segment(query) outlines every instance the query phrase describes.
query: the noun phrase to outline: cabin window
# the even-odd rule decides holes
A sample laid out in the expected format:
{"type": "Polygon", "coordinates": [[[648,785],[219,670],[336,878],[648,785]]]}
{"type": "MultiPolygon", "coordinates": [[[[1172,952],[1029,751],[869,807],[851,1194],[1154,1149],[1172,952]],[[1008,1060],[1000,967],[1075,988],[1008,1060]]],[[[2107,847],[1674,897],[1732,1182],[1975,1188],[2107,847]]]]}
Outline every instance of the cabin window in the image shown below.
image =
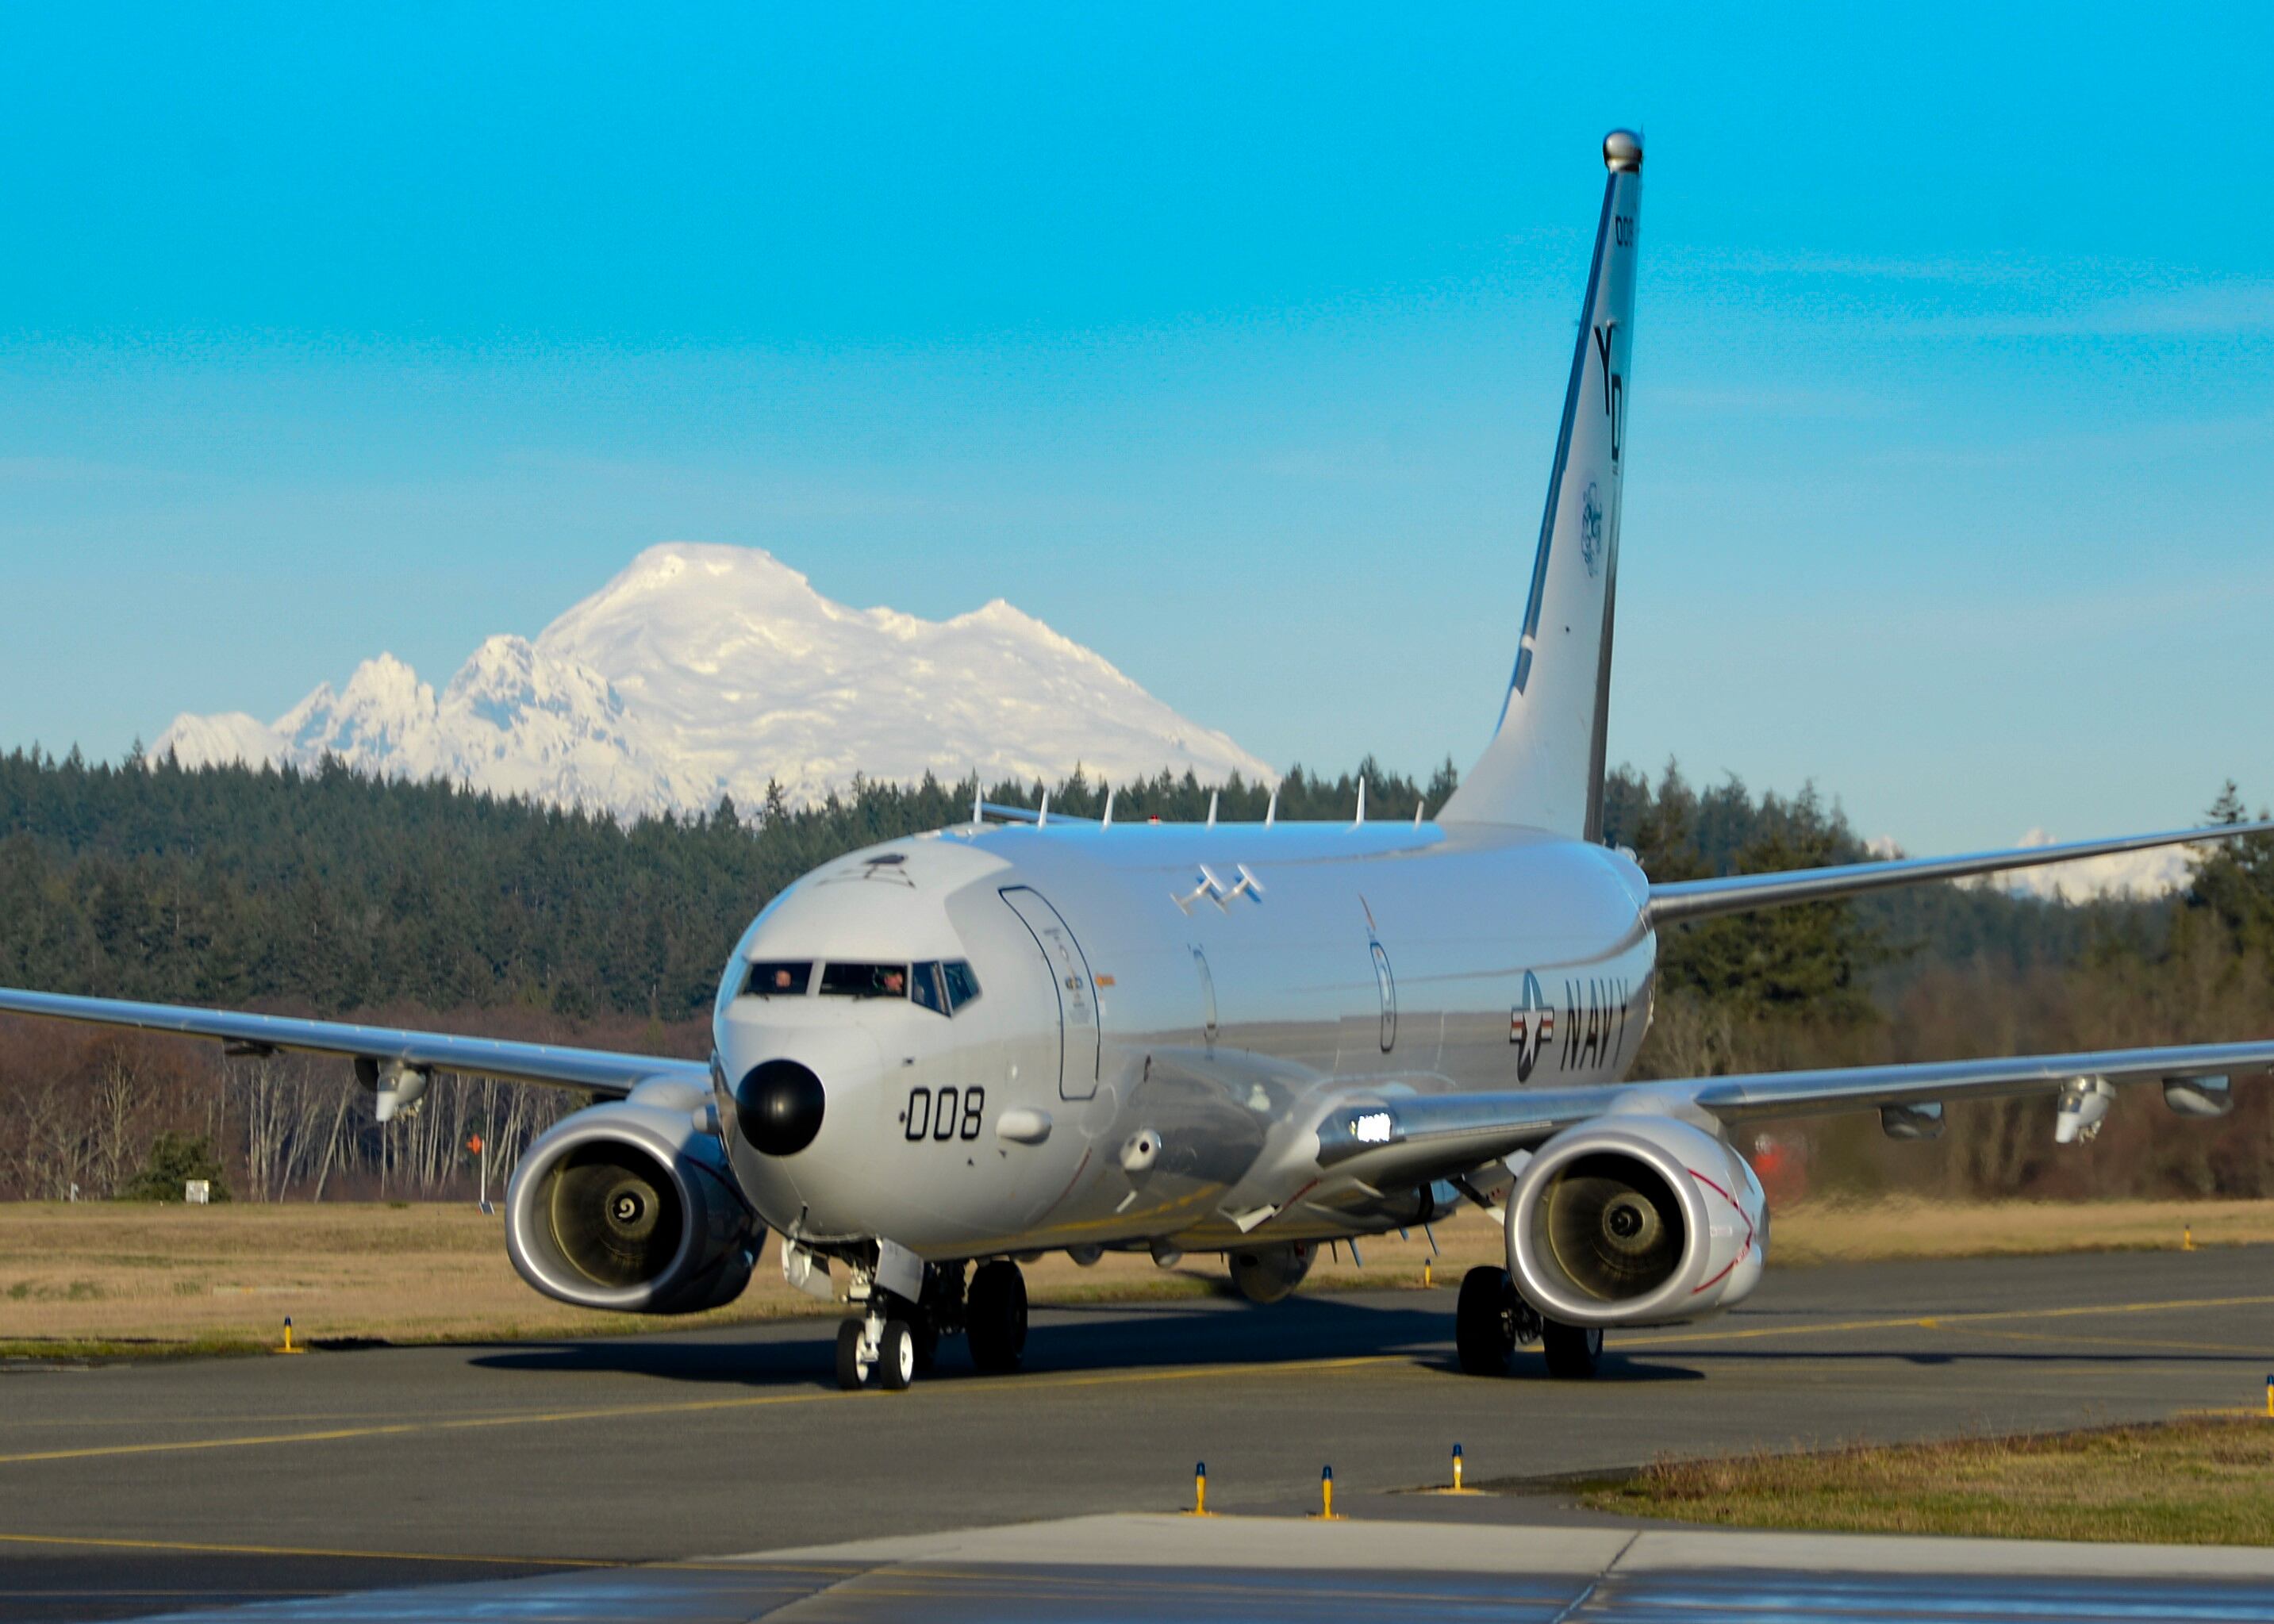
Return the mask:
{"type": "Polygon", "coordinates": [[[823,966],[819,988],[820,995],[861,998],[905,998],[908,996],[909,968],[905,963],[892,964],[832,961],[823,966]]]}
{"type": "Polygon", "coordinates": [[[769,961],[752,962],[745,989],[749,995],[765,997],[804,996],[809,991],[813,966],[812,961],[769,961]]]}

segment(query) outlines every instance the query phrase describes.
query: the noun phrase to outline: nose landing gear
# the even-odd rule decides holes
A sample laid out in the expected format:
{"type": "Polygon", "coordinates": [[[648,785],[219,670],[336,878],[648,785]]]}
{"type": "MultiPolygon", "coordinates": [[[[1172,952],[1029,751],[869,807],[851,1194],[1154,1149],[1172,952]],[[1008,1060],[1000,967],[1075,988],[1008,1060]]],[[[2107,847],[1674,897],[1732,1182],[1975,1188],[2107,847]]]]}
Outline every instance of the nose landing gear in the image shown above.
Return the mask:
{"type": "Polygon", "coordinates": [[[836,1372],[840,1387],[850,1391],[873,1385],[888,1391],[905,1390],[916,1374],[916,1338],[908,1323],[900,1320],[849,1318],[840,1325],[836,1346],[836,1372]]]}
{"type": "Polygon", "coordinates": [[[940,1338],[963,1333],[975,1367],[983,1374],[1010,1373],[1020,1365],[1027,1335],[1028,1304],[1022,1273],[1013,1261],[998,1259],[983,1264],[971,1275],[967,1290],[964,1264],[930,1265],[926,1267],[921,1298],[915,1303],[877,1288],[868,1296],[866,1313],[842,1320],[838,1331],[835,1366],[840,1386],[848,1391],[874,1387],[887,1391],[905,1390],[917,1375],[933,1368],[940,1338]]]}

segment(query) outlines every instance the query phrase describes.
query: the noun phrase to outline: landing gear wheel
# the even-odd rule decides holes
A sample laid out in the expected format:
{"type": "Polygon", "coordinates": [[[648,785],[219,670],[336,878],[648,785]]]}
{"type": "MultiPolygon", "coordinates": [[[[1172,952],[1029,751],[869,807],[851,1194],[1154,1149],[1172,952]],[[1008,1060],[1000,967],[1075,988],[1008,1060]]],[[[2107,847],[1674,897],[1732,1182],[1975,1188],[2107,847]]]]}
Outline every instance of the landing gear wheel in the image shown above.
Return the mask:
{"type": "Polygon", "coordinates": [[[862,1345],[866,1324],[860,1319],[849,1318],[840,1322],[836,1340],[835,1367],[840,1387],[847,1391],[857,1391],[865,1386],[870,1362],[863,1357],[862,1345]]]}
{"type": "Polygon", "coordinates": [[[1028,1304],[1022,1274],[1016,1264],[1004,1259],[983,1265],[973,1275],[966,1299],[965,1316],[967,1340],[975,1366],[984,1374],[1009,1373],[1019,1369],[1027,1336],[1028,1304]]]}
{"type": "Polygon", "coordinates": [[[1597,1372],[1604,1347],[1604,1332],[1601,1327],[1576,1327],[1548,1320],[1542,1321],[1542,1347],[1550,1376],[1565,1380],[1592,1379],[1597,1372]]]}
{"type": "Polygon", "coordinates": [[[917,1353],[916,1340],[911,1327],[902,1320],[886,1321],[878,1337],[878,1355],[875,1369],[877,1385],[885,1391],[903,1391],[910,1386],[916,1372],[917,1353]]]}
{"type": "Polygon", "coordinates": [[[1456,1343],[1460,1369],[1472,1375],[1503,1375],[1516,1345],[1515,1318],[1519,1298],[1507,1270],[1483,1265],[1467,1271],[1463,1279],[1457,1301],[1456,1343]]]}

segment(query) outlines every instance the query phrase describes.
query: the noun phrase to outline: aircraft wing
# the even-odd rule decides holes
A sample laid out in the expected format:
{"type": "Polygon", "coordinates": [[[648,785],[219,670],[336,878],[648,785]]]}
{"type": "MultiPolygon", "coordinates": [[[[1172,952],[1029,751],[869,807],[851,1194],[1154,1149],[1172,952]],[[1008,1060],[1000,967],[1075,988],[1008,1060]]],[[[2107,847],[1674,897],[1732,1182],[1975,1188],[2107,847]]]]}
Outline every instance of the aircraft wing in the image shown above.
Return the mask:
{"type": "Polygon", "coordinates": [[[1579,1088],[1360,1098],[1340,1108],[1320,1126],[1320,1164],[1380,1186],[1449,1177],[1540,1144],[1560,1131],[1592,1119],[1634,1113],[1694,1117],[1703,1113],[1730,1125],[1761,1119],[1951,1101],[2055,1093],[2073,1079],[2098,1077],[2114,1084],[2189,1081],[2274,1069],[2274,1038],[2232,1043],[2119,1049],[1593,1086],[1579,1088]]]}
{"type": "Polygon", "coordinates": [[[2204,843],[2274,831],[2274,823],[2259,822],[1935,858],[1905,858],[1802,870],[1653,883],[1646,911],[1655,927],[1756,907],[1839,898],[1884,888],[1946,880],[2181,844],[2204,843]]]}
{"type": "Polygon", "coordinates": [[[708,1089],[710,1069],[702,1062],[395,1028],[4,989],[0,989],[0,1012],[217,1040],[244,1052],[305,1051],[582,1090],[606,1096],[621,1096],[651,1078],[673,1078],[708,1089]]]}

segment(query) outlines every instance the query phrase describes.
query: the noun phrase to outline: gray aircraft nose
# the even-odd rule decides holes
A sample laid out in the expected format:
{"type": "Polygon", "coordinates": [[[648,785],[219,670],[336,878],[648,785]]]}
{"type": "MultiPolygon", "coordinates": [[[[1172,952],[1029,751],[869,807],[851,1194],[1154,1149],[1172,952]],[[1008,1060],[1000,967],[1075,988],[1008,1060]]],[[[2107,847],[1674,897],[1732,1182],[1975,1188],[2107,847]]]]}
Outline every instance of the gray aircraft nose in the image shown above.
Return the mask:
{"type": "Polygon", "coordinates": [[[826,1093],[821,1079],[812,1069],[794,1060],[772,1059],[753,1066],[734,1087],[737,1121],[742,1136],[753,1148],[768,1156],[788,1157],[804,1149],[818,1136],[825,1109],[826,1093]]]}

